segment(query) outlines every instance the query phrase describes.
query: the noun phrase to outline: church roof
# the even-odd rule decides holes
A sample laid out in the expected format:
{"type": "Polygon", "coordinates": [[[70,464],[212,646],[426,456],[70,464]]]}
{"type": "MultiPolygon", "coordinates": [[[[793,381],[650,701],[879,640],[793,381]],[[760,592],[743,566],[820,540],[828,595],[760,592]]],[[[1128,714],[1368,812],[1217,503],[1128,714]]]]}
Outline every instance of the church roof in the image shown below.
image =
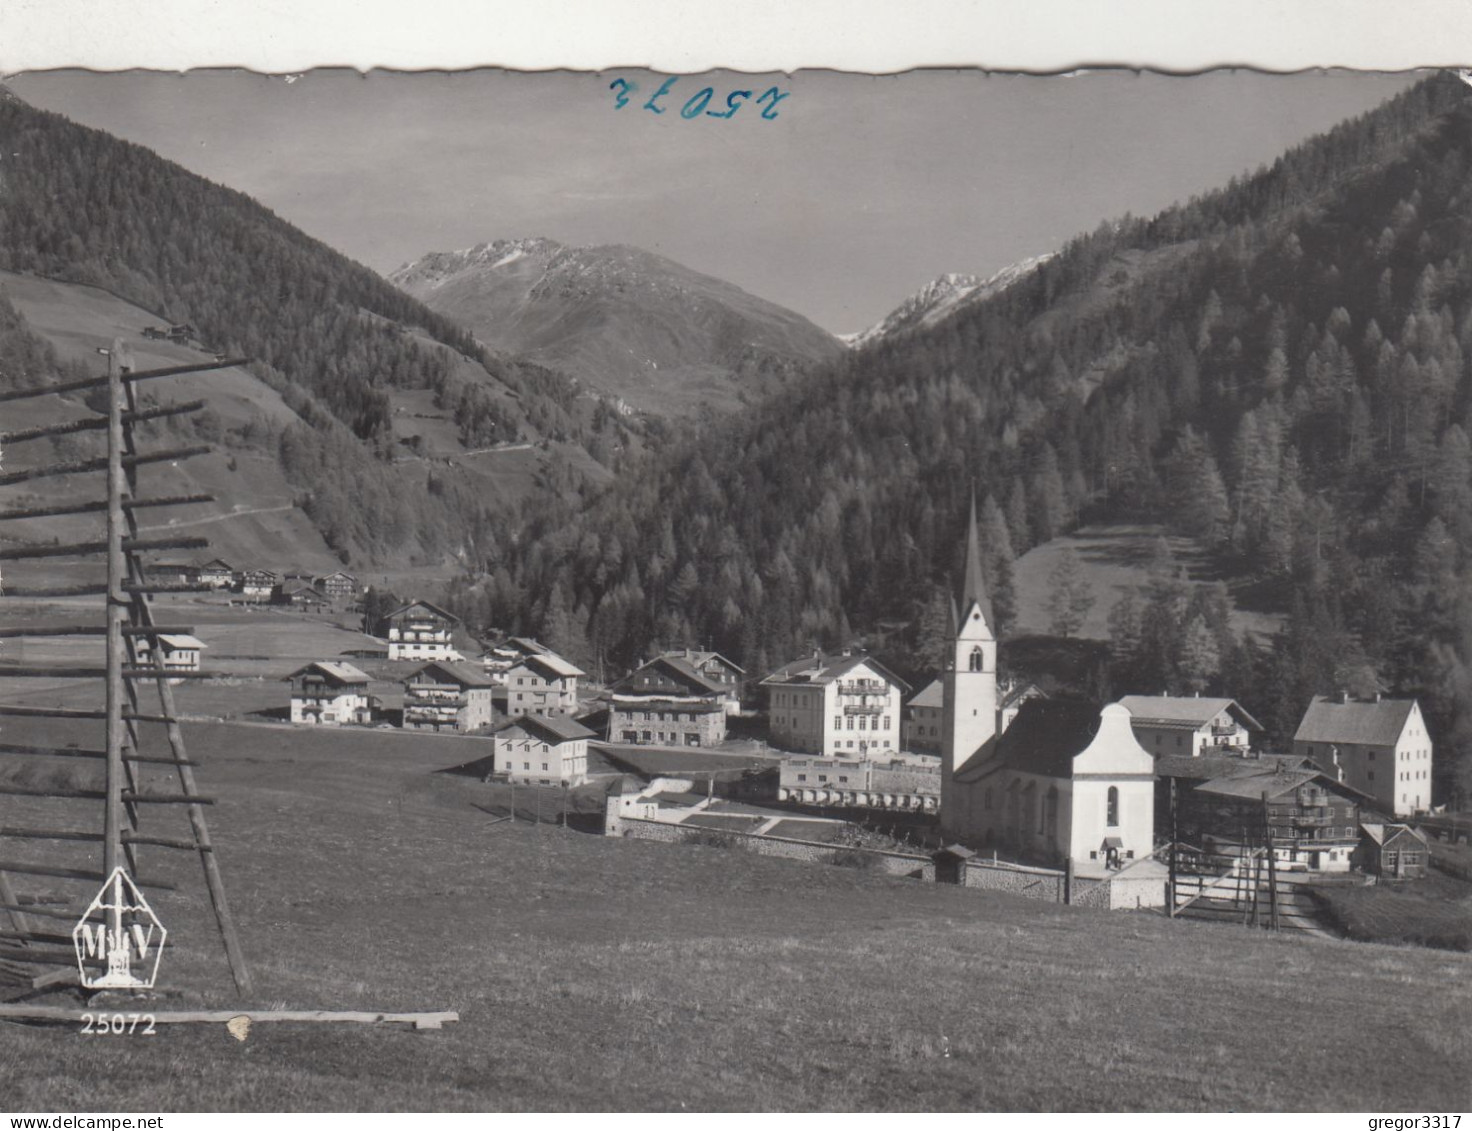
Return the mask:
{"type": "Polygon", "coordinates": [[[1074,758],[1088,747],[1099,730],[1102,704],[1088,701],[1038,698],[1023,703],[1015,719],[1003,734],[990,741],[991,753],[983,755],[973,771],[969,766],[960,776],[973,780],[999,769],[1008,768],[1042,776],[1071,778],[1074,758]]]}
{"type": "Polygon", "coordinates": [[[909,701],[908,705],[912,707],[933,708],[941,708],[944,704],[944,686],[942,678],[935,678],[911,699],[909,701]]]}

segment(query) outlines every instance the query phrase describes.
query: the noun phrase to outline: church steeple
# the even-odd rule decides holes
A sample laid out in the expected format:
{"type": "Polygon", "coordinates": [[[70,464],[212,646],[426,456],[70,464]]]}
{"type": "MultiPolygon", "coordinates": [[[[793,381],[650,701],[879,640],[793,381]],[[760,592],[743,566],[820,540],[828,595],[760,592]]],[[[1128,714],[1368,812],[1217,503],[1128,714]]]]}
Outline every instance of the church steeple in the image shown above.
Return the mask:
{"type": "Polygon", "coordinates": [[[969,618],[975,605],[979,605],[984,619],[989,628],[992,614],[987,595],[981,561],[975,494],[973,489],[970,502],[969,521],[967,537],[963,592],[960,607],[961,616],[969,618]]]}
{"type": "Polygon", "coordinates": [[[997,728],[997,640],[990,624],[991,612],[981,566],[980,541],[974,495],[970,506],[962,600],[959,606],[952,604],[950,640],[951,654],[943,675],[941,825],[949,832],[966,829],[967,817],[962,811],[965,791],[958,792],[954,776],[976,758],[984,757],[997,728]]]}

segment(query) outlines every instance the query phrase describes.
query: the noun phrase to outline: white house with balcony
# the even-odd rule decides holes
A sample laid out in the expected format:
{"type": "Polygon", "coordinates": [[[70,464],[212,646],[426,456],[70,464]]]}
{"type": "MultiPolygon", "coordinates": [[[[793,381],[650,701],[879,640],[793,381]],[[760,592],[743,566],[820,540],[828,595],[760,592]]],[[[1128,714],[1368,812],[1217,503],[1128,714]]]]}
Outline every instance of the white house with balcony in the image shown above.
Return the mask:
{"type": "MultiPolygon", "coordinates": [[[[186,634],[160,634],[157,638],[158,665],[168,671],[187,672],[198,672],[201,668],[201,654],[206,645],[195,636],[186,634]]],[[[140,666],[154,666],[154,652],[147,637],[138,637],[135,641],[135,652],[140,666]]]]}
{"type": "Polygon", "coordinates": [[[475,665],[447,661],[433,661],[414,671],[404,681],[403,725],[405,729],[470,732],[489,727],[494,720],[493,685],[489,677],[475,665]]]}
{"type": "Polygon", "coordinates": [[[380,631],[388,643],[388,660],[400,660],[458,661],[464,657],[453,647],[453,635],[460,622],[458,617],[426,601],[416,600],[393,611],[383,618],[380,631]]]}
{"type": "Polygon", "coordinates": [[[821,653],[786,664],[760,681],[767,694],[770,741],[780,748],[832,757],[872,757],[900,751],[904,697],[911,688],[871,656],[861,652],[846,651],[838,654],[821,653]]]}
{"type": "Polygon", "coordinates": [[[371,722],[372,699],[369,693],[370,677],[354,665],[336,661],[322,661],[308,664],[283,678],[291,684],[290,717],[293,724],[322,725],[367,724],[371,722]]]}
{"type": "Polygon", "coordinates": [[[526,714],[549,716],[566,716],[576,712],[578,705],[577,691],[578,680],[586,674],[575,665],[552,652],[545,652],[527,656],[506,672],[505,681],[508,715],[514,718],[526,714]]]}
{"type": "Polygon", "coordinates": [[[1128,695],[1118,700],[1130,713],[1132,727],[1139,742],[1153,756],[1200,756],[1218,754],[1245,754],[1250,746],[1252,735],[1262,731],[1262,725],[1234,700],[1226,698],[1128,695]]]}

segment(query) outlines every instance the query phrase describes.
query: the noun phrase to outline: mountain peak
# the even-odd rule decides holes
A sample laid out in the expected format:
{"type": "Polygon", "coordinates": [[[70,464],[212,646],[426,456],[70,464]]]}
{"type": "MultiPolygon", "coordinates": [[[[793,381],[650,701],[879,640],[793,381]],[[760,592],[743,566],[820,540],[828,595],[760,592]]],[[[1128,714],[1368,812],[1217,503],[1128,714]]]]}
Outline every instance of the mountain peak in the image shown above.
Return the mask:
{"type": "Polygon", "coordinates": [[[430,253],[390,273],[389,281],[470,330],[491,349],[520,356],[579,378],[585,387],[660,415],[697,411],[703,405],[731,405],[800,368],[836,357],[842,348],[834,338],[796,313],[761,299],[728,282],[698,272],[644,248],[622,244],[575,247],[542,237],[497,240],[458,251],[430,253]]]}
{"type": "Polygon", "coordinates": [[[990,298],[1027,276],[1052,257],[1051,253],[1018,261],[987,277],[972,274],[950,273],[941,275],[923,287],[883,319],[867,329],[841,338],[852,348],[860,349],[896,334],[935,325],[949,318],[961,307],[990,298]]]}

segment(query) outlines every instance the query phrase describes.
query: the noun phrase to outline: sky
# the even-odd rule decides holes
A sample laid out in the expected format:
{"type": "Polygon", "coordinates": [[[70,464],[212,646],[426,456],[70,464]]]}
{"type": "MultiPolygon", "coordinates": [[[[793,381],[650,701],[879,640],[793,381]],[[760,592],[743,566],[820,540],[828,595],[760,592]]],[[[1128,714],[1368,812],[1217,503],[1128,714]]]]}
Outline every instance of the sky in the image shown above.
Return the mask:
{"type": "Polygon", "coordinates": [[[406,72],[323,70],[272,76],[243,71],[129,72],[48,71],[13,75],[7,85],[30,103],[139,143],[195,172],[248,194],[308,233],[378,271],[386,272],[421,255],[506,238],[546,236],[574,246],[633,243],[797,311],[834,333],[861,331],[941,273],[989,274],[1124,214],[1147,215],[1272,161],[1281,151],[1391,97],[1419,76],[1338,71],[1278,75],[1228,69],[1190,77],[1113,70],[1047,77],[936,69],[880,77],[813,70],[769,77],[718,72],[676,78],[655,113],[642,107],[667,76],[641,72],[406,72]],[[729,119],[700,113],[699,92],[708,86],[708,111],[724,111],[731,91],[753,91],[729,119]],[[611,83],[637,84],[621,109],[611,83]],[[755,102],[773,86],[786,96],[773,106],[755,102]]]}

